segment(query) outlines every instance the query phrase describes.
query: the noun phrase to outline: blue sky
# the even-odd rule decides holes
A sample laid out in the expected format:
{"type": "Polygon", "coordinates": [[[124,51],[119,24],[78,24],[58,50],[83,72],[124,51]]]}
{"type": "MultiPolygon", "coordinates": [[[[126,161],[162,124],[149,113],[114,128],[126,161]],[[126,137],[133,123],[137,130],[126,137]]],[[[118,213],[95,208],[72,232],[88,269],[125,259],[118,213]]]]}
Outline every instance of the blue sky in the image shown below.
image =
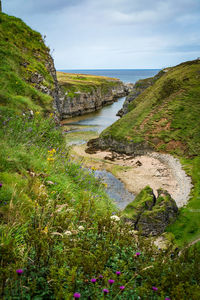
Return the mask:
{"type": "Polygon", "coordinates": [[[46,36],[46,44],[51,48],[55,63],[57,69],[82,69],[109,68],[113,69],[122,68],[161,68],[174,65],[187,60],[191,60],[200,56],[200,0],[2,0],[3,11],[11,15],[21,18],[31,27],[46,36]]]}

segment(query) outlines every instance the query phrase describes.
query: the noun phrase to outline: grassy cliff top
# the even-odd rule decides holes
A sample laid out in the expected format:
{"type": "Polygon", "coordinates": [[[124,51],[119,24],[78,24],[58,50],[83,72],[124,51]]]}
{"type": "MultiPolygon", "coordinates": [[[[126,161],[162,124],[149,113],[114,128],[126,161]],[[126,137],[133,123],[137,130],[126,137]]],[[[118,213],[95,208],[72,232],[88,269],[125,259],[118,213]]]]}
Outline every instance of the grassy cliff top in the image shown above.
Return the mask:
{"type": "Polygon", "coordinates": [[[52,97],[42,93],[36,88],[36,83],[34,83],[33,77],[35,73],[40,74],[41,81],[42,85],[52,90],[54,86],[53,79],[47,69],[47,65],[50,58],[49,49],[44,43],[41,34],[33,30],[24,23],[21,19],[10,16],[0,12],[0,104],[4,109],[8,108],[15,111],[18,111],[30,109],[39,111],[44,110],[51,110],[52,97]]]}
{"type": "Polygon", "coordinates": [[[105,76],[87,75],[83,74],[75,74],[71,73],[57,72],[57,76],[59,83],[64,89],[65,91],[72,92],[91,92],[99,87],[104,90],[105,88],[105,90],[110,87],[114,87],[113,88],[121,82],[119,79],[107,77],[105,76]]]}
{"type": "Polygon", "coordinates": [[[133,101],[129,106],[129,113],[115,123],[101,134],[104,137],[110,136],[118,140],[125,140],[132,143],[146,141],[155,149],[186,156],[196,156],[200,151],[200,137],[199,133],[200,123],[200,60],[185,62],[173,68],[168,68],[163,76],[156,81],[152,86],[148,88],[133,101]]]}
{"type": "Polygon", "coordinates": [[[174,67],[165,69],[163,75],[155,81],[153,85],[149,87],[134,100],[129,106],[129,113],[124,116],[119,120],[105,130],[101,135],[105,140],[110,137],[121,142],[125,141],[129,143],[148,142],[151,147],[157,151],[167,152],[176,156],[180,159],[187,174],[191,176],[194,186],[191,192],[191,197],[186,207],[183,207],[176,222],[167,229],[175,235],[176,240],[180,245],[187,241],[190,241],[200,237],[200,220],[199,216],[200,194],[200,174],[199,170],[200,162],[200,88],[200,60],[196,60],[186,62],[174,67]]]}

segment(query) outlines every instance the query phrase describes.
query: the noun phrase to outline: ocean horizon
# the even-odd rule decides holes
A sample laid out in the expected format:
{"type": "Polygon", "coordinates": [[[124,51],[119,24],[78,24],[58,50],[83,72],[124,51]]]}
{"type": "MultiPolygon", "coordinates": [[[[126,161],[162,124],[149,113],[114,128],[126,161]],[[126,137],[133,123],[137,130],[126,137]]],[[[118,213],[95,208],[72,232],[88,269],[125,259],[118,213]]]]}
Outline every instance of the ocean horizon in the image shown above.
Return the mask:
{"type": "Polygon", "coordinates": [[[102,76],[117,78],[126,83],[135,83],[137,80],[155,76],[160,70],[161,69],[61,69],[57,71],[59,71],[69,73],[80,74],[84,74],[102,76]]]}

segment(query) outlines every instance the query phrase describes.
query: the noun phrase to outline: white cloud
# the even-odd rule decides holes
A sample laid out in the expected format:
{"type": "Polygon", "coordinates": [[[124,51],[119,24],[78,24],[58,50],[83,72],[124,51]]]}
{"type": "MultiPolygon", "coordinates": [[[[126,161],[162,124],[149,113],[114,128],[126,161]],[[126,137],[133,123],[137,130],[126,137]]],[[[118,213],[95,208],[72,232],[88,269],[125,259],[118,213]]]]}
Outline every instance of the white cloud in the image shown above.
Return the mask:
{"type": "Polygon", "coordinates": [[[171,65],[187,58],[192,59],[198,56],[197,52],[199,48],[200,6],[200,0],[56,0],[7,0],[3,5],[6,12],[20,17],[35,29],[47,35],[47,44],[53,49],[55,49],[54,56],[57,68],[129,68],[133,67],[140,68],[153,67],[158,68],[164,65],[171,65]]]}

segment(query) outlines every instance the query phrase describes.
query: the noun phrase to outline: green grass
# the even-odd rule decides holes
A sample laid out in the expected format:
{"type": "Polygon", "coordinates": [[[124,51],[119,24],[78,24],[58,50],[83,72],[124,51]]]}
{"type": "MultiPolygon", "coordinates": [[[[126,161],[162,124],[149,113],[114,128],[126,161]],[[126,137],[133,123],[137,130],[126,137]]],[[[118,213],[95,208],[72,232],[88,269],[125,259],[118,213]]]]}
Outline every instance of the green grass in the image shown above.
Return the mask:
{"type": "Polygon", "coordinates": [[[188,173],[192,178],[194,186],[188,205],[180,210],[180,214],[176,222],[167,229],[174,233],[177,243],[182,245],[191,241],[200,236],[200,219],[198,210],[200,206],[200,181],[199,172],[200,134],[199,130],[200,126],[200,60],[193,61],[184,63],[172,68],[168,68],[168,71],[151,86],[136,98],[129,106],[130,112],[105,130],[100,136],[105,139],[110,138],[123,142],[136,143],[148,142],[150,147],[157,151],[166,152],[180,158],[188,173]]]}
{"type": "Polygon", "coordinates": [[[50,75],[46,66],[46,62],[49,58],[49,48],[45,46],[41,36],[38,32],[34,31],[21,20],[2,13],[0,15],[0,62],[1,60],[0,69],[0,105],[8,107],[15,111],[28,110],[26,109],[37,111],[52,111],[52,97],[49,96],[42,93],[36,88],[35,83],[31,83],[31,79],[34,74],[37,73],[44,77],[42,84],[52,90],[54,89],[54,84],[52,76],[50,75]]]}
{"type": "Polygon", "coordinates": [[[191,250],[175,260],[170,259],[172,248],[165,252],[159,251],[146,240],[139,237],[136,242],[130,224],[126,224],[122,221],[112,221],[112,213],[117,210],[106,194],[102,183],[93,176],[92,171],[85,170],[81,164],[70,159],[65,147],[65,140],[60,129],[56,126],[52,117],[44,119],[40,113],[32,116],[28,113],[16,116],[4,107],[3,116],[1,110],[0,129],[0,181],[2,185],[0,189],[0,249],[1,253],[0,276],[0,290],[3,298],[26,299],[73,299],[73,292],[80,292],[82,300],[90,297],[100,300],[103,296],[102,288],[109,288],[107,299],[124,299],[141,297],[149,299],[161,299],[168,296],[178,299],[188,296],[193,299],[198,299],[199,289],[197,285],[199,279],[198,265],[200,260],[198,249],[191,250]],[[108,284],[109,278],[116,280],[112,287],[108,284]],[[23,269],[22,276],[16,274],[16,269],[23,269]],[[158,292],[154,294],[152,286],[158,287],[158,292]],[[98,278],[95,284],[90,282],[91,278],[98,278]],[[122,285],[126,287],[123,292],[118,288],[122,285]],[[142,252],[139,257],[134,256],[137,251],[142,252]],[[118,270],[122,271],[120,277],[115,274],[118,270]],[[180,278],[176,278],[178,272],[180,278]],[[100,280],[99,275],[104,276],[100,280]]]}
{"type": "Polygon", "coordinates": [[[0,66],[1,70],[0,85],[0,211],[0,294],[2,299],[62,299],[71,300],[75,292],[81,292],[81,299],[104,299],[102,288],[110,288],[106,299],[162,299],[169,297],[176,300],[183,299],[199,299],[199,249],[194,247],[184,252],[183,256],[171,258],[172,247],[165,252],[157,250],[147,239],[134,236],[130,224],[125,224],[122,220],[114,221],[111,214],[120,214],[105,192],[104,184],[93,176],[93,171],[84,169],[82,164],[69,158],[64,137],[60,128],[54,121],[54,117],[43,113],[50,109],[52,99],[36,90],[33,84],[29,80],[33,72],[39,72],[45,78],[43,84],[49,86],[54,82],[45,67],[45,60],[49,53],[39,34],[33,31],[20,20],[0,13],[0,66]],[[111,287],[108,282],[109,278],[116,280],[111,287]],[[26,67],[22,67],[21,62],[30,62],[26,67]],[[156,293],[152,291],[152,286],[159,287],[156,293]],[[97,283],[91,283],[91,278],[97,278],[97,283]],[[23,272],[20,276],[16,273],[19,269],[23,272]],[[117,270],[121,270],[121,276],[116,275],[117,270]],[[118,288],[123,285],[124,292],[118,288]],[[140,256],[134,256],[139,250],[140,256]],[[33,115],[29,110],[34,110],[33,115]]]}
{"type": "Polygon", "coordinates": [[[74,74],[61,72],[57,72],[57,75],[60,86],[64,89],[64,92],[68,92],[68,96],[70,97],[74,97],[77,95],[76,92],[89,93],[93,93],[97,91],[98,88],[100,92],[100,93],[104,95],[105,94],[111,89],[109,88],[114,88],[118,86],[121,82],[117,79],[103,76],[88,75],[80,74],[74,74]]]}

